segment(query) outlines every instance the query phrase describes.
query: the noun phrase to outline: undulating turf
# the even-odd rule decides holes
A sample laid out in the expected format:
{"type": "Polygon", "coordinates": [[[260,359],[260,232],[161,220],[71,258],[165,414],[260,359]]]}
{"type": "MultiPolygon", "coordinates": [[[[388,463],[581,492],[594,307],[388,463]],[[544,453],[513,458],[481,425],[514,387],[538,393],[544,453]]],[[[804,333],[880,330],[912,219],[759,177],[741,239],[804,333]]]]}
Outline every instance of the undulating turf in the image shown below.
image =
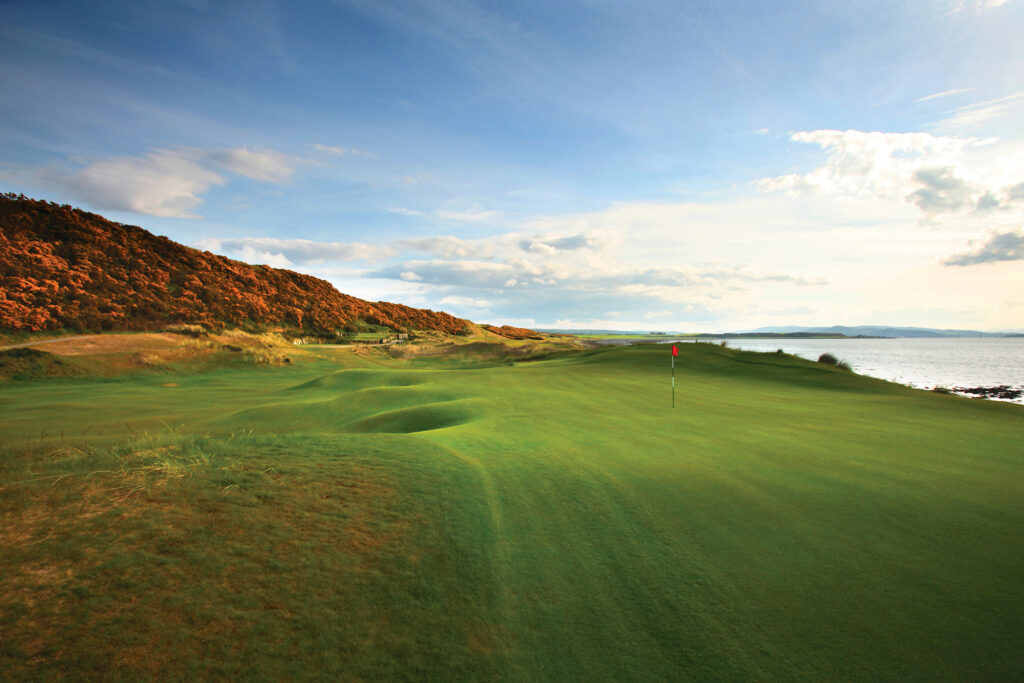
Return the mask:
{"type": "Polygon", "coordinates": [[[672,410],[667,346],[613,348],[533,362],[473,364],[471,357],[373,360],[338,351],[330,359],[189,374],[6,382],[0,386],[0,440],[7,449],[0,463],[0,669],[13,679],[100,676],[117,679],[223,676],[249,678],[594,680],[879,679],[1019,680],[1024,670],[1024,408],[916,391],[780,354],[751,354],[708,344],[685,344],[676,365],[676,408],[672,410]]]}

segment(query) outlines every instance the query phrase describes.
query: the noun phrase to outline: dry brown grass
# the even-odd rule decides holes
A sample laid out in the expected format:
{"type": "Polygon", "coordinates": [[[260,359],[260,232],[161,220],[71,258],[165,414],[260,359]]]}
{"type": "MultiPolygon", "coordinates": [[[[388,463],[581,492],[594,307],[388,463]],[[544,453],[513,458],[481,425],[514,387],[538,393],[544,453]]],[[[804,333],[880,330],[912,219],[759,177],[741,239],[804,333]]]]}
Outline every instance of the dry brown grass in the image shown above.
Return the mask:
{"type": "Polygon", "coordinates": [[[82,339],[71,339],[50,343],[40,346],[41,349],[59,356],[83,356],[107,354],[152,353],[171,348],[182,342],[181,336],[170,333],[154,333],[96,335],[82,339]]]}
{"type": "Polygon", "coordinates": [[[252,334],[239,330],[230,330],[217,334],[208,334],[198,337],[169,332],[110,334],[95,335],[80,339],[68,339],[40,345],[39,349],[60,357],[73,357],[84,362],[84,368],[91,373],[107,376],[135,372],[141,369],[157,370],[174,367],[201,366],[213,362],[217,355],[258,365],[282,365],[290,362],[292,357],[308,355],[277,333],[252,334]]]}

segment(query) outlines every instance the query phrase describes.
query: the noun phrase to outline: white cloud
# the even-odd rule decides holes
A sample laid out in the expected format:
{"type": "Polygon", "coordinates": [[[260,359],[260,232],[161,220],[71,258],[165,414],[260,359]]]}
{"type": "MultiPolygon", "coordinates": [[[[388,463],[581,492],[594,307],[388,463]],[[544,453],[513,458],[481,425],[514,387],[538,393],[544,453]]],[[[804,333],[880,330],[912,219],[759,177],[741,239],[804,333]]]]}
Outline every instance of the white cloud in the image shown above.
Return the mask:
{"type": "Polygon", "coordinates": [[[441,218],[459,222],[479,222],[496,216],[498,212],[493,210],[486,211],[466,211],[462,212],[448,211],[437,211],[436,215],[441,218]]]}
{"type": "Polygon", "coordinates": [[[748,268],[698,267],[617,267],[596,271],[584,265],[561,262],[541,262],[523,259],[506,258],[503,262],[464,260],[409,261],[402,264],[384,267],[367,275],[374,277],[409,280],[412,272],[418,282],[441,287],[491,291],[506,290],[514,287],[522,291],[544,291],[555,288],[561,291],[616,292],[629,295],[641,294],[666,300],[718,299],[724,291],[745,291],[753,285],[780,284],[803,286],[816,286],[826,284],[822,278],[809,278],[783,273],[761,273],[748,268]]]}
{"type": "MultiPolygon", "coordinates": [[[[839,196],[811,189],[794,196],[784,192],[730,197],[728,201],[696,203],[623,202],[595,212],[542,217],[519,226],[516,231],[471,241],[444,235],[392,242],[394,257],[360,276],[379,283],[380,291],[406,286],[405,299],[429,308],[463,308],[472,320],[481,316],[473,310],[487,310],[487,318],[506,321],[528,311],[537,323],[525,326],[557,326],[554,321],[575,321],[583,327],[613,327],[593,321],[618,321],[617,327],[679,329],[741,329],[767,324],[820,324],[850,321],[894,320],[905,311],[928,312],[906,320],[929,325],[942,319],[934,312],[936,296],[948,304],[950,322],[980,296],[981,280],[990,273],[1002,278],[1005,291],[1019,290],[1007,269],[942,267],[942,257],[958,252],[968,238],[981,232],[994,215],[979,213],[978,199],[988,195],[972,193],[970,205],[963,205],[962,184],[981,187],[978,179],[989,179],[1002,209],[1024,191],[1024,179],[998,186],[993,179],[1002,175],[974,168],[979,148],[991,159],[1009,158],[1004,143],[978,147],[972,143],[951,156],[952,166],[931,165],[940,155],[896,153],[893,162],[913,161],[887,185],[879,179],[873,190],[886,190],[885,196],[855,189],[839,196]],[[929,201],[948,216],[942,231],[921,230],[918,218],[929,201]],[[435,256],[417,260],[415,251],[425,251],[435,256]]],[[[991,317],[1017,315],[1001,311],[995,297],[991,317]]],[[[1010,213],[997,220],[1003,226],[1010,213]]]]}
{"type": "Polygon", "coordinates": [[[909,194],[907,198],[927,214],[934,214],[958,210],[970,206],[976,202],[984,202],[987,207],[991,204],[992,195],[987,194],[976,200],[974,198],[980,190],[957,176],[955,169],[948,167],[938,167],[936,168],[920,168],[914,174],[914,178],[922,187],[909,194]]]}
{"type": "Polygon", "coordinates": [[[964,210],[985,212],[1007,207],[1016,200],[1014,188],[1024,177],[1024,150],[1017,144],[983,139],[936,136],[926,133],[891,133],[823,130],[797,133],[790,138],[795,142],[818,144],[826,153],[825,163],[812,171],[762,179],[755,184],[763,192],[781,191],[793,195],[817,194],[846,199],[903,199],[912,203],[929,217],[964,210]]]}
{"type": "Polygon", "coordinates": [[[470,241],[450,236],[439,236],[439,237],[404,240],[397,242],[397,246],[431,253],[446,258],[459,258],[485,259],[493,257],[493,247],[488,241],[480,240],[470,241]]]}
{"type": "Polygon", "coordinates": [[[260,182],[278,184],[284,183],[293,173],[295,165],[302,162],[302,160],[269,150],[258,150],[247,148],[230,149],[205,151],[199,154],[200,158],[204,158],[213,164],[226,170],[260,182]]]}
{"type": "Polygon", "coordinates": [[[242,260],[283,267],[295,265],[308,265],[336,261],[377,260],[391,255],[395,252],[392,248],[356,243],[320,242],[302,239],[289,239],[247,237],[231,239],[211,238],[200,240],[196,243],[199,248],[230,254],[237,254],[242,260]]]}
{"type": "Polygon", "coordinates": [[[948,137],[938,137],[925,133],[892,133],[826,130],[793,133],[791,141],[819,145],[827,154],[826,164],[806,174],[794,173],[758,181],[756,186],[764,192],[783,191],[795,194],[806,192],[819,192],[831,195],[857,197],[884,196],[907,196],[908,181],[920,166],[952,166],[958,153],[973,140],[948,137]]]}
{"type": "Polygon", "coordinates": [[[261,182],[279,184],[287,181],[301,160],[269,150],[259,150],[247,148],[225,149],[206,149],[184,147],[172,149],[156,149],[140,156],[123,156],[91,161],[77,167],[23,167],[7,174],[28,179],[44,187],[56,189],[100,210],[127,211],[162,217],[199,218],[191,210],[203,201],[201,196],[212,187],[227,184],[225,171],[261,182]]]}
{"type": "Polygon", "coordinates": [[[414,216],[421,215],[421,212],[416,210],[405,208],[397,207],[387,209],[387,212],[392,213],[409,216],[414,216]]]}
{"type": "Polygon", "coordinates": [[[508,265],[494,262],[469,260],[461,261],[446,261],[442,260],[420,261],[413,260],[397,265],[383,268],[367,274],[371,277],[410,280],[409,274],[414,275],[416,281],[434,285],[456,286],[477,289],[499,289],[502,283],[515,273],[515,269],[508,265]]]}
{"type": "Polygon", "coordinates": [[[72,171],[51,169],[31,169],[28,174],[43,185],[57,188],[100,209],[134,212],[163,217],[198,218],[190,210],[201,202],[200,195],[214,185],[223,185],[226,181],[223,176],[211,170],[181,151],[157,149],[141,157],[122,156],[95,161],[72,171]]]}
{"type": "Polygon", "coordinates": [[[992,234],[986,242],[972,251],[951,256],[944,261],[944,265],[955,266],[966,266],[1005,261],[1017,261],[1024,260],[1024,230],[1017,230],[992,234]]]}
{"type": "Polygon", "coordinates": [[[462,308],[479,309],[486,309],[491,306],[491,302],[485,299],[478,299],[470,297],[460,296],[446,296],[441,299],[440,304],[462,308]]]}
{"type": "Polygon", "coordinates": [[[488,322],[499,326],[503,325],[507,325],[515,327],[527,328],[534,329],[537,325],[537,320],[533,318],[502,317],[497,319],[492,319],[488,322]]]}
{"type": "Polygon", "coordinates": [[[622,239],[621,235],[607,230],[602,230],[559,237],[550,235],[531,237],[518,241],[519,248],[525,251],[551,256],[555,255],[561,252],[581,250],[601,250],[621,244],[622,239]]]}
{"type": "Polygon", "coordinates": [[[295,264],[280,252],[275,252],[261,251],[249,245],[244,245],[241,249],[236,250],[239,260],[252,264],[262,264],[277,268],[294,268],[295,264]]]}
{"type": "MultiPolygon", "coordinates": [[[[593,322],[617,320],[619,326],[644,329],[656,322],[659,329],[738,329],[770,324],[827,324],[883,320],[905,324],[964,326],[968,321],[958,315],[979,298],[985,279],[1002,278],[999,291],[1018,291],[1009,269],[947,268],[939,263],[993,221],[992,214],[981,215],[975,206],[948,215],[941,231],[920,229],[920,208],[906,197],[919,188],[942,190],[942,176],[913,178],[913,172],[934,167],[919,164],[908,167],[906,178],[884,198],[867,192],[838,197],[815,191],[794,196],[784,193],[732,196],[727,201],[678,203],[637,202],[616,204],[595,212],[542,217],[519,226],[519,230],[479,241],[494,249],[492,259],[452,257],[390,263],[365,274],[382,280],[382,288],[401,281],[402,272],[414,272],[426,307],[439,307],[441,298],[455,296],[486,300],[493,318],[517,317],[517,312],[528,310],[541,327],[568,327],[554,321],[576,321],[582,327],[614,327],[593,322]],[[607,236],[603,244],[578,238],[596,234],[607,236]],[[937,299],[947,303],[948,314],[935,313],[937,299]],[[648,313],[673,311],[670,317],[646,318],[648,313]],[[552,242],[572,238],[561,246],[577,248],[552,249],[552,242]],[[535,242],[551,248],[528,249],[535,242]]],[[[1013,313],[999,312],[1000,297],[993,297],[991,313],[979,307],[972,323],[1006,327],[1013,313]]],[[[999,186],[998,197],[1003,203],[1023,188],[1018,183],[999,186]]],[[[1008,149],[1003,144],[984,147],[988,159],[1001,158],[1008,149]]],[[[993,171],[979,177],[1001,177],[993,171]]]]}

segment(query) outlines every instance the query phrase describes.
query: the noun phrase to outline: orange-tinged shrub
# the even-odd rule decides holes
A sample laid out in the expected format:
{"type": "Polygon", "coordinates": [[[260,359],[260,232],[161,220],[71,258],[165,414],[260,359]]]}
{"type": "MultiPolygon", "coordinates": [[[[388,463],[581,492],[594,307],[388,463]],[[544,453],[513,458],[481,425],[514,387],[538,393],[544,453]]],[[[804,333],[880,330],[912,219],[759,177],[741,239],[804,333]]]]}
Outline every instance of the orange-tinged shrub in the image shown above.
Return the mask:
{"type": "Polygon", "coordinates": [[[34,331],[63,328],[86,330],[153,330],[168,324],[202,322],[219,328],[225,325],[285,328],[312,334],[330,334],[357,318],[399,330],[436,330],[453,334],[463,333],[470,322],[447,314],[385,302],[372,303],[340,293],[328,282],[311,276],[265,266],[257,267],[208,252],[195,250],[139,228],[109,221],[101,216],[53,203],[8,194],[0,195],[0,328],[34,331]]]}

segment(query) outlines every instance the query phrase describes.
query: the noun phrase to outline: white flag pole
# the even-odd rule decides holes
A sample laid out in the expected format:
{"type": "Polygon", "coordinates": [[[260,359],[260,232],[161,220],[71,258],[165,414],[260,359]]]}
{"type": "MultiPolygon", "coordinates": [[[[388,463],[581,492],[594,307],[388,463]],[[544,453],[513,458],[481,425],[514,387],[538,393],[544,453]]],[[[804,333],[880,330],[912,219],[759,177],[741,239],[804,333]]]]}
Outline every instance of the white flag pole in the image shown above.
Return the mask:
{"type": "MultiPolygon", "coordinates": [[[[675,395],[674,368],[674,361],[675,355],[673,352],[671,365],[672,369],[672,408],[674,408],[675,403],[674,399],[675,395]]],[[[674,346],[673,349],[674,351],[674,346]]]]}

